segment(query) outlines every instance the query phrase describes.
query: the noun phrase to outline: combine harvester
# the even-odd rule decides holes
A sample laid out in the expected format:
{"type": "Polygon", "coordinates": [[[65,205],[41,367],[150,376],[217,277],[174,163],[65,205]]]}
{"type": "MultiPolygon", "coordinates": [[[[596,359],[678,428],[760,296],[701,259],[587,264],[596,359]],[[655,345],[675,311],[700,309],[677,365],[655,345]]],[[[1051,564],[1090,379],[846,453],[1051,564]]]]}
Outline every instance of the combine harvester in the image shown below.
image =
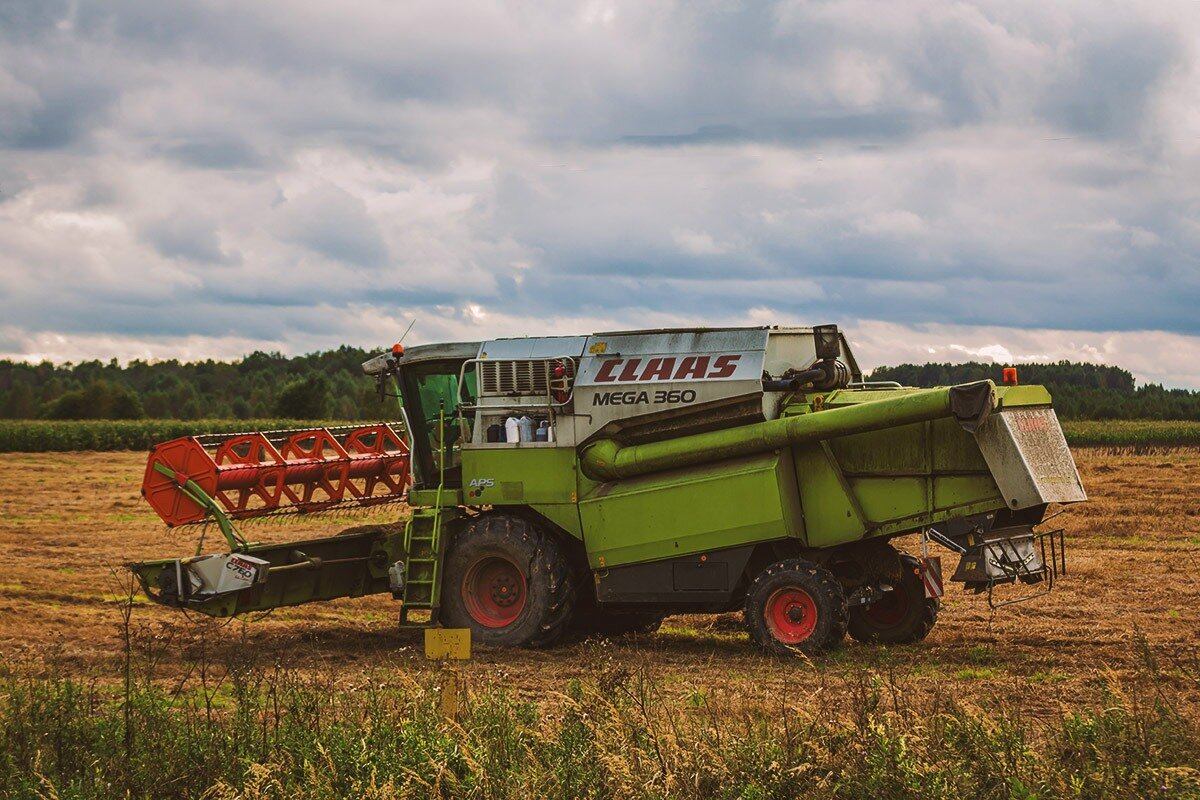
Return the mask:
{"type": "Polygon", "coordinates": [[[383,395],[396,386],[403,421],[348,428],[187,437],[157,446],[150,455],[142,493],[169,526],[216,522],[229,552],[129,565],[155,602],[222,617],[320,600],[389,592],[400,602],[401,625],[467,627],[478,643],[506,646],[549,646],[570,630],[611,633],[654,630],[666,614],[742,611],[751,637],[768,652],[817,654],[838,644],[847,632],[859,641],[901,643],[922,640],[935,624],[942,588],[939,559],[927,555],[931,542],[963,554],[953,579],[998,605],[1047,592],[1065,565],[1061,530],[1037,532],[1051,504],[1084,501],[1085,493],[1045,388],[1017,385],[1014,370],[1000,387],[989,381],[933,390],[865,383],[842,333],[831,326],[661,330],[397,347],[363,365],[383,395]],[[252,545],[238,532],[237,521],[403,502],[413,509],[404,526],[364,527],[324,539],[252,545]],[[898,552],[888,541],[908,533],[921,535],[921,558],[898,552]],[[1024,583],[1033,587],[1000,601],[995,586],[1024,583]]]}

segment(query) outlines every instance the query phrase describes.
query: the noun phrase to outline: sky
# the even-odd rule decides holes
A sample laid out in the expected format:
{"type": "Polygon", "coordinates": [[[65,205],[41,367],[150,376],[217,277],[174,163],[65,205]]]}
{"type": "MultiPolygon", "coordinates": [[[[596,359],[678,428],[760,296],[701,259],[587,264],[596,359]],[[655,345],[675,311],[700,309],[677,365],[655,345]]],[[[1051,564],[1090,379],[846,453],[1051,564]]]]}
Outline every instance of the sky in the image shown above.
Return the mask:
{"type": "Polygon", "coordinates": [[[1070,359],[1119,364],[1142,380],[1200,389],[1200,5],[1192,2],[648,2],[436,2],[377,0],[231,2],[6,0],[0,6],[0,359],[235,358],[257,349],[302,353],[348,344],[385,348],[415,320],[408,343],[665,326],[839,323],[864,366],[914,361],[1070,359]]]}

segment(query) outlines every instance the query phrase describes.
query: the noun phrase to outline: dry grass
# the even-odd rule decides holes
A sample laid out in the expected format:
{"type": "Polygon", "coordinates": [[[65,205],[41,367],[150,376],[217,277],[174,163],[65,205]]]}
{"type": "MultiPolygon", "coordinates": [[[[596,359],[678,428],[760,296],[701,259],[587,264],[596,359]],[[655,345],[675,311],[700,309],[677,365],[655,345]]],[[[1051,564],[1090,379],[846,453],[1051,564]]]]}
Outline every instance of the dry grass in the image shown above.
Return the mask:
{"type": "MultiPolygon", "coordinates": [[[[1200,534],[1200,453],[1179,451],[1152,455],[1111,455],[1082,450],[1076,456],[1092,501],[1059,517],[1068,535],[1069,574],[1051,596],[991,615],[983,601],[952,587],[938,626],[924,644],[889,651],[852,643],[816,665],[782,662],[762,656],[750,644],[732,615],[674,617],[658,635],[606,643],[582,642],[547,651],[480,651],[462,670],[474,686],[505,686],[519,697],[546,699],[572,678],[594,678],[602,662],[640,664],[676,701],[703,694],[706,704],[771,707],[782,697],[822,696],[848,684],[863,665],[901,675],[909,692],[931,696],[948,692],[986,707],[992,698],[1023,694],[1027,714],[1055,716],[1066,706],[1096,699],[1103,675],[1138,690],[1138,632],[1169,666],[1171,657],[1200,645],[1200,534]]],[[[0,579],[0,660],[9,663],[53,658],[62,670],[105,678],[119,675],[119,565],[124,561],[190,552],[195,531],[168,532],[136,494],[145,460],[141,453],[11,454],[0,456],[0,550],[5,556],[0,579]]],[[[378,669],[418,674],[434,670],[420,655],[420,633],[397,630],[394,601],[381,596],[280,610],[256,623],[232,622],[214,648],[250,647],[264,664],[276,661],[332,679],[378,669]]],[[[168,640],[179,638],[190,623],[172,610],[146,604],[136,607],[133,623],[168,640]]],[[[354,523],[325,519],[303,525],[248,527],[251,537],[265,541],[325,533],[354,523]]],[[[1196,684],[1181,675],[1177,688],[1188,715],[1200,715],[1196,684]]],[[[186,653],[166,647],[158,673],[185,669],[186,653]]]]}

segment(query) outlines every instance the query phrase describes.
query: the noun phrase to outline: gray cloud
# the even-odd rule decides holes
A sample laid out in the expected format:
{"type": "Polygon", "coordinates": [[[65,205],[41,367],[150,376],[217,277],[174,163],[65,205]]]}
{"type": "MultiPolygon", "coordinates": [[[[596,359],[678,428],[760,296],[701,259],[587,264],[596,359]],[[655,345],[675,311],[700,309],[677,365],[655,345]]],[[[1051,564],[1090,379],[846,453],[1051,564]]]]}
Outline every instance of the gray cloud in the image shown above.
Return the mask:
{"type": "MultiPolygon", "coordinates": [[[[1200,10],[1181,1],[1126,8],[1090,3],[920,2],[882,11],[873,1],[667,4],[594,0],[578,6],[372,2],[348,9],[279,0],[235,7],[171,2],[31,2],[0,8],[0,317],[7,353],[54,353],[58,337],[81,338],[126,354],[227,353],[259,345],[292,349],[385,341],[417,316],[416,336],[432,338],[630,325],[761,321],[764,308],[788,322],[865,320],[936,340],[950,329],[973,349],[1029,329],[1070,331],[1082,357],[1116,357],[1127,351],[1099,345],[1121,331],[1168,337],[1200,337],[1200,197],[1192,179],[1200,167],[1200,119],[1193,88],[1200,83],[1200,10]]],[[[1159,366],[1151,374],[1188,382],[1195,373],[1159,366]]]]}
{"type": "Polygon", "coordinates": [[[143,229],[144,236],[151,243],[158,254],[167,258],[182,258],[201,263],[234,264],[241,262],[239,256],[226,253],[222,250],[215,225],[210,221],[191,216],[172,216],[152,223],[143,229]]]}
{"type": "Polygon", "coordinates": [[[184,165],[201,169],[228,169],[257,168],[266,166],[265,160],[260,153],[246,142],[231,138],[205,139],[201,138],[170,145],[163,148],[162,153],[166,156],[177,160],[184,165]]]}
{"type": "Polygon", "coordinates": [[[377,225],[360,199],[331,184],[315,188],[286,203],[276,212],[284,217],[281,227],[282,235],[293,239],[317,253],[336,261],[367,267],[383,264],[387,256],[387,248],[377,225]]]}

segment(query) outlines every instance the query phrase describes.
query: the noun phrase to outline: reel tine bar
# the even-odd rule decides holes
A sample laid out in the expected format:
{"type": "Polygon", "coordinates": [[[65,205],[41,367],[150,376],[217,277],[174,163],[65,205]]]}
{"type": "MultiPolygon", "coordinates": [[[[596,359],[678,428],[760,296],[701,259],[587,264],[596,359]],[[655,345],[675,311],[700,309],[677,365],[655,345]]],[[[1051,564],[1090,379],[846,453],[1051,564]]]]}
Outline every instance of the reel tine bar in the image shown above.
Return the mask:
{"type": "Polygon", "coordinates": [[[183,437],[157,445],[150,454],[143,483],[143,495],[169,527],[202,522],[209,513],[177,489],[190,479],[221,504],[231,519],[245,519],[289,513],[311,513],[342,507],[368,506],[399,501],[408,486],[409,452],[406,443],[389,423],[376,423],[371,425],[183,437]],[[173,472],[175,477],[165,476],[154,465],[163,464],[173,472]]]}

